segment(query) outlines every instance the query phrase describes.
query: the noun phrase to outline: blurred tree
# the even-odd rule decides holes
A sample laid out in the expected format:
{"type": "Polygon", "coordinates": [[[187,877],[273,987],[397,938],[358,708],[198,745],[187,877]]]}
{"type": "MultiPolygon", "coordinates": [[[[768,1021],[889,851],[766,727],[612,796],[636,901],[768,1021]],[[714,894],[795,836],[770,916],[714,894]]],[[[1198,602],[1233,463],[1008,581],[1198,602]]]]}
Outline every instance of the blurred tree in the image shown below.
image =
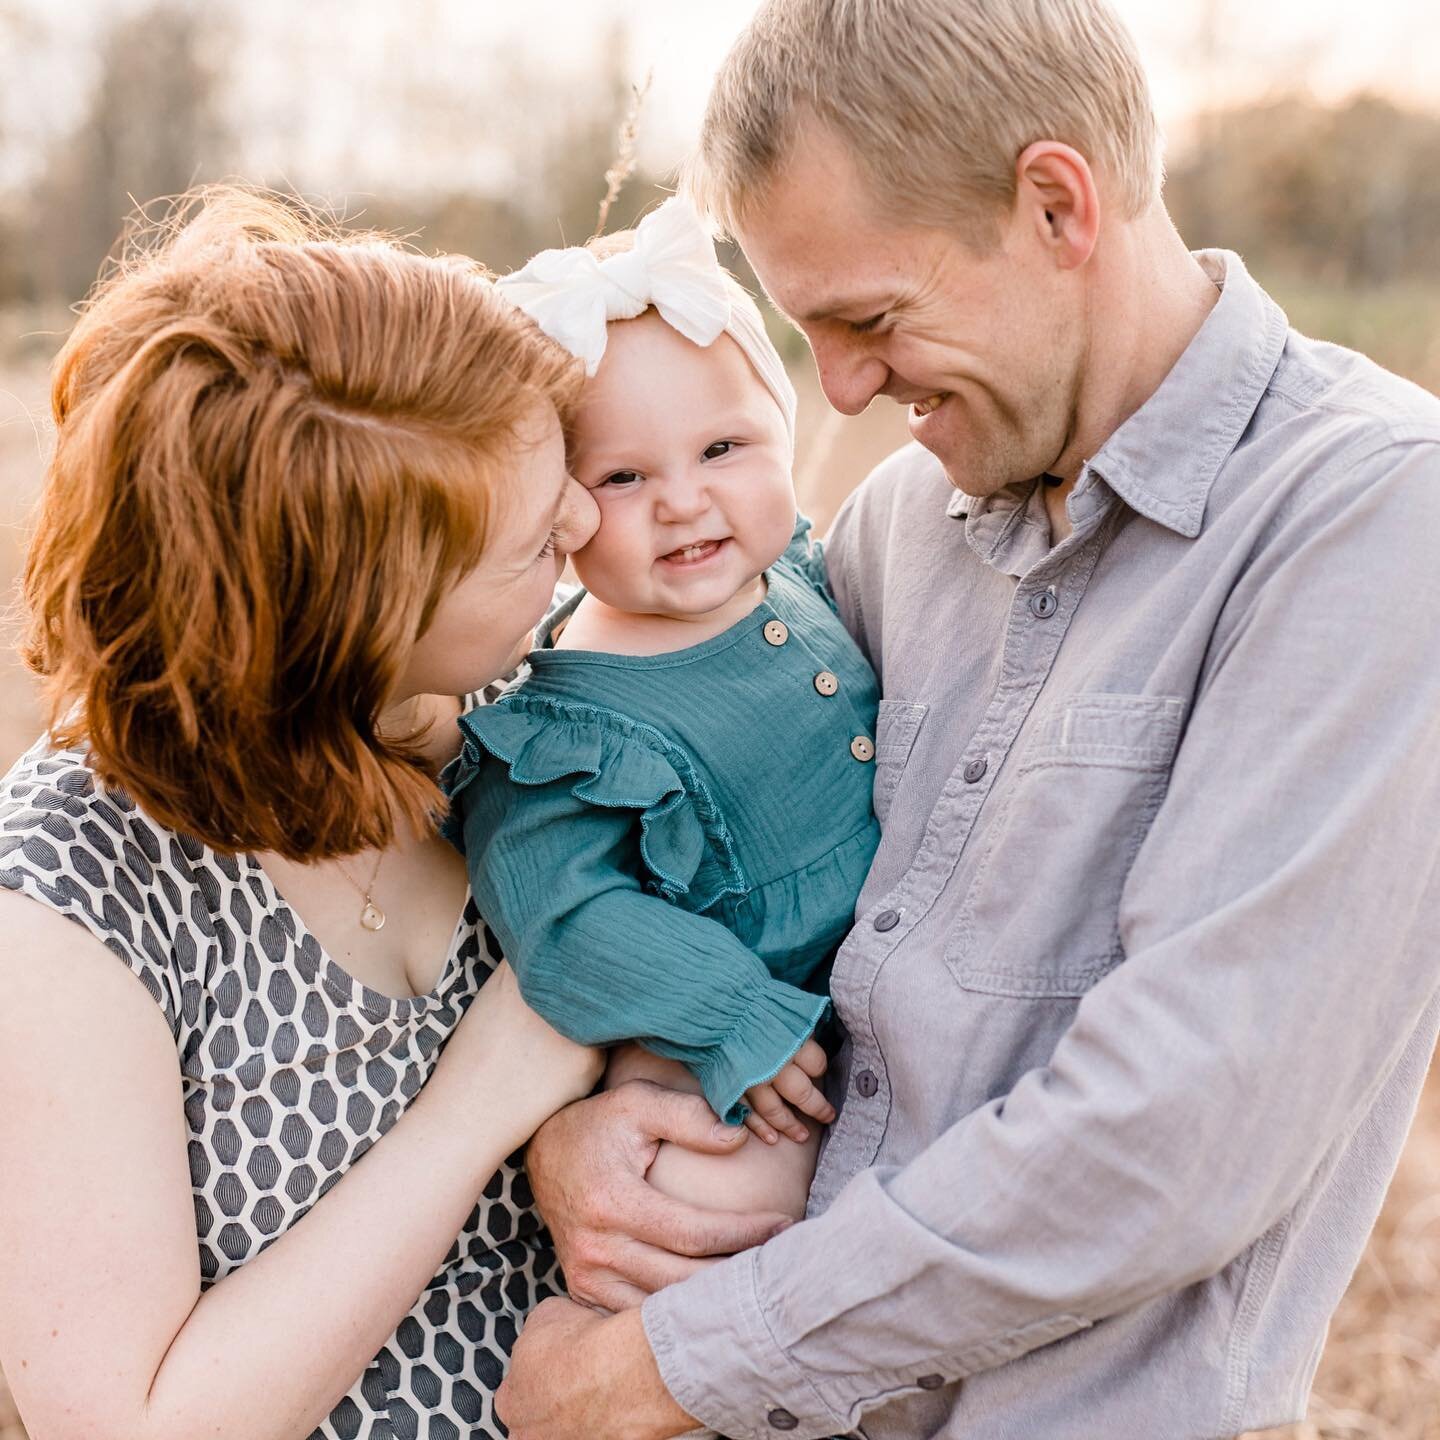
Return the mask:
{"type": "MultiPolygon", "coordinates": [[[[0,305],[29,298],[23,262],[23,240],[12,214],[0,212],[0,305]]],[[[19,54],[28,37],[29,17],[14,3],[0,3],[0,55],[14,56],[19,54]]],[[[4,154],[10,141],[8,105],[0,108],[0,155],[4,154]]],[[[10,99],[8,86],[5,99],[10,99]]]]}
{"type": "MultiPolygon", "coordinates": [[[[595,50],[592,67],[584,82],[560,88],[532,74],[527,86],[535,100],[546,88],[552,92],[542,104],[549,115],[534,150],[534,163],[526,183],[532,211],[543,220],[537,239],[539,246],[582,244],[595,231],[600,204],[607,190],[606,174],[617,158],[621,127],[632,107],[635,86],[642,78],[632,71],[627,25],[618,19],[605,32],[595,50]]],[[[606,228],[611,231],[628,228],[664,194],[654,177],[636,169],[610,210],[606,228]]],[[[638,120],[642,134],[649,119],[642,111],[638,120]]]]}
{"type": "Polygon", "coordinates": [[[211,59],[224,41],[214,17],[176,0],[166,0],[116,22],[101,45],[99,78],[83,121],[59,143],[37,191],[31,214],[34,285],[41,292],[73,298],[86,292],[134,204],[176,194],[197,180],[224,174],[232,151],[217,103],[216,71],[211,59]]]}
{"type": "Polygon", "coordinates": [[[1196,133],[1204,139],[1171,163],[1165,195],[1175,221],[1191,245],[1225,245],[1260,263],[1349,287],[1371,287],[1406,280],[1434,280],[1436,265],[1435,236],[1440,228],[1440,115],[1407,110],[1383,98],[1363,94],[1336,108],[1304,95],[1291,95],[1212,114],[1196,133]]]}
{"type": "MultiPolygon", "coordinates": [[[[543,248],[583,243],[595,230],[599,205],[606,192],[606,172],[616,159],[621,127],[632,106],[637,78],[630,70],[626,28],[619,22],[608,30],[588,69],[579,76],[556,76],[519,51],[491,55],[492,69],[485,92],[489,119],[457,105],[449,135],[432,133],[431,144],[458,148],[504,137],[510,152],[509,176],[490,195],[444,189],[433,193],[365,201],[364,222],[415,233],[416,242],[426,249],[469,253],[503,274],[543,248]]],[[[608,215],[607,230],[627,228],[666,194],[656,177],[639,168],[630,176],[608,215]]],[[[429,118],[443,113],[432,96],[421,111],[429,118]]],[[[642,134],[648,118],[642,110],[638,120],[642,134]]]]}

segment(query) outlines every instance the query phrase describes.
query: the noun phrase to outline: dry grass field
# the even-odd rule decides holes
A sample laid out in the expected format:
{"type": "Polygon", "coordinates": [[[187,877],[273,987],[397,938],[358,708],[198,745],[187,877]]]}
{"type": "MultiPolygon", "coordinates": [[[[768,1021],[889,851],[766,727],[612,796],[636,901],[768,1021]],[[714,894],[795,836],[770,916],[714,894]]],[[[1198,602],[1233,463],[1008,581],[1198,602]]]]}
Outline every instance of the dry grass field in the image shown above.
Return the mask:
{"type": "MultiPolygon", "coordinates": [[[[1440,1077],[1432,1076],[1398,1173],[1373,1238],[1335,1320],[1319,1374],[1308,1423],[1266,1435],[1265,1440],[1440,1440],[1440,1227],[1440,1077]]],[[[0,367],[0,594],[10,597],[22,549],[23,523],[36,489],[45,442],[44,363],[52,342],[39,336],[20,345],[8,368],[0,367]]],[[[798,466],[803,501],[824,527],[839,500],[877,459],[905,439],[902,417],[894,407],[882,406],[853,422],[830,417],[812,384],[804,383],[801,414],[803,441],[798,466]]],[[[0,770],[33,740],[39,725],[32,684],[14,658],[10,630],[0,636],[0,770]]],[[[1436,387],[1440,383],[1440,325],[1417,327],[1413,350],[1389,362],[1436,387]]],[[[26,1439],[0,1376],[0,1440],[26,1439]]],[[[7,343],[20,331],[41,328],[28,320],[0,326],[7,343]]],[[[1440,320],[1440,302],[1429,296],[1429,315],[1440,320]]],[[[1316,325],[1312,328],[1346,339],[1339,328],[1316,325]]],[[[1167,1440],[1162,1427],[1154,1440],[1167,1440]]]]}

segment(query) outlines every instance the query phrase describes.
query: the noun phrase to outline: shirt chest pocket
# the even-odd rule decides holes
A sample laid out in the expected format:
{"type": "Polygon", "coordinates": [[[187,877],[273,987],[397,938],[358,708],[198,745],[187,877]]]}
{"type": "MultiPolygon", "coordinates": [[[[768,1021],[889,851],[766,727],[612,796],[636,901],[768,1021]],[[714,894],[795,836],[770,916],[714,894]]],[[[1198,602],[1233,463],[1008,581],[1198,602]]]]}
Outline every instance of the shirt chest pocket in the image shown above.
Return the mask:
{"type": "Polygon", "coordinates": [[[1185,713],[1181,697],[1098,694],[1073,695],[1036,719],[1033,731],[1016,755],[1018,770],[996,799],[1000,806],[988,827],[981,816],[981,854],[945,957],[962,987],[993,994],[1035,998],[1081,996],[1124,957],[1118,930],[1118,905],[1126,877],[1164,796],[1185,713]]]}

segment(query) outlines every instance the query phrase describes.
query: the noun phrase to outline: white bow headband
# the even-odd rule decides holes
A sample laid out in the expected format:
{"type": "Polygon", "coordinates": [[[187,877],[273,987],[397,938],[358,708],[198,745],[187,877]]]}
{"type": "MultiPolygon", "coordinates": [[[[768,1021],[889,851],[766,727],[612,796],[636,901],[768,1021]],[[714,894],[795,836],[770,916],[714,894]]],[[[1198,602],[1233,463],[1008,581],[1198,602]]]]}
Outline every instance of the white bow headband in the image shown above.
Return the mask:
{"type": "Polygon", "coordinates": [[[638,317],[651,305],[672,328],[698,346],[708,347],[724,332],[734,339],[783,412],[793,448],[796,396],[779,356],[769,339],[757,306],[716,260],[713,241],[690,201],[675,195],[642,220],[635,231],[633,248],[601,260],[583,246],[542,251],[521,269],[496,281],[499,292],[531,316],[546,334],[583,361],[588,375],[595,375],[606,347],[608,322],[638,317]]]}

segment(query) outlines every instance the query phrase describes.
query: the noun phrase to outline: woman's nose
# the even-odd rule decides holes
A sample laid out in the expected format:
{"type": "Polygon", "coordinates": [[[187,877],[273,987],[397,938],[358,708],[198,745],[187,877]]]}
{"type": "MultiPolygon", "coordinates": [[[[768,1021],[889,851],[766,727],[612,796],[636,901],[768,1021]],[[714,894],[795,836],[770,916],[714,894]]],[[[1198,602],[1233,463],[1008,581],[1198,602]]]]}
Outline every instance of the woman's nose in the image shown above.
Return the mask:
{"type": "Polygon", "coordinates": [[[592,494],[572,478],[567,486],[565,512],[561,529],[563,540],[562,548],[565,553],[571,553],[584,547],[594,535],[600,523],[600,514],[598,505],[592,494]]]}

